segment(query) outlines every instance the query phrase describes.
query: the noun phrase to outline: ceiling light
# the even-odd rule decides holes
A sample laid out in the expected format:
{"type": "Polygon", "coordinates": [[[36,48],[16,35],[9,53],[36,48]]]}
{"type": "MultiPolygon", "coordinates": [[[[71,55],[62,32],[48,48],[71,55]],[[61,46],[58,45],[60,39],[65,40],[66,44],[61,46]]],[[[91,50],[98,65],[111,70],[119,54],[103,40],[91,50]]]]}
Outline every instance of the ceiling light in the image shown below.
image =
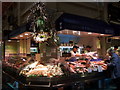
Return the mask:
{"type": "Polygon", "coordinates": [[[8,42],[11,42],[11,40],[8,40],[8,42]]]}
{"type": "Polygon", "coordinates": [[[78,35],[80,35],[81,34],[79,30],[78,35]]]}
{"type": "Polygon", "coordinates": [[[99,35],[103,35],[105,34],[101,34],[99,35]]]}
{"type": "Polygon", "coordinates": [[[88,34],[93,34],[90,32],[88,32],[88,34]]]}
{"type": "Polygon", "coordinates": [[[68,34],[68,30],[66,30],[67,35],[68,34]]]}
{"type": "Polygon", "coordinates": [[[25,35],[30,35],[27,33],[25,33],[25,35]]]}
{"type": "Polygon", "coordinates": [[[61,34],[63,32],[61,31],[57,32],[61,34]]]}
{"type": "Polygon", "coordinates": [[[20,37],[23,37],[23,35],[20,35],[20,37]]]}
{"type": "Polygon", "coordinates": [[[73,31],[73,34],[76,34],[77,32],[78,31],[73,31]]]}
{"type": "Polygon", "coordinates": [[[113,37],[110,38],[114,39],[120,39],[120,37],[115,37],[117,36],[113,37]]]}

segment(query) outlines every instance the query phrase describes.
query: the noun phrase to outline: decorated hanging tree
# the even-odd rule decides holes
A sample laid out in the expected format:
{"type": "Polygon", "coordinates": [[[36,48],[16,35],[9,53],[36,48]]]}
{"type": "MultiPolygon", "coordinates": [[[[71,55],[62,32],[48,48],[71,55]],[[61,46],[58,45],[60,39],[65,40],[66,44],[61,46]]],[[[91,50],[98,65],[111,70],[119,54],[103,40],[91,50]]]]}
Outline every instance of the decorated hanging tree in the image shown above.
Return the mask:
{"type": "Polygon", "coordinates": [[[31,12],[27,19],[28,22],[31,22],[30,29],[32,31],[33,31],[32,37],[34,38],[32,39],[36,41],[36,43],[45,43],[49,46],[58,45],[58,39],[56,31],[54,28],[54,23],[51,22],[51,16],[47,14],[46,9],[45,5],[46,6],[44,2],[38,2],[40,3],[35,3],[32,9],[31,8],[31,12]]]}

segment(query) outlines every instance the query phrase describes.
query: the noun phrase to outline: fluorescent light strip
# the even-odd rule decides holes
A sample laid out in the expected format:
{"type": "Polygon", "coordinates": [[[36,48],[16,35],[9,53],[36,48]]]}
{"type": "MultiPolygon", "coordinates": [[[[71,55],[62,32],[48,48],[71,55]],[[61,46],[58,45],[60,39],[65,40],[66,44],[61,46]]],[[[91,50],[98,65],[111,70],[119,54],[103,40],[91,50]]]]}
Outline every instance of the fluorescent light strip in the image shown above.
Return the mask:
{"type": "Polygon", "coordinates": [[[68,34],[68,30],[66,30],[67,35],[68,34]]]}
{"type": "Polygon", "coordinates": [[[88,32],[88,34],[93,34],[90,32],[88,32]]]}
{"type": "Polygon", "coordinates": [[[99,35],[103,35],[105,34],[101,34],[99,35]]]}
{"type": "Polygon", "coordinates": [[[23,35],[20,35],[20,37],[23,37],[23,35]]]}
{"type": "Polygon", "coordinates": [[[76,34],[77,32],[78,31],[73,31],[73,34],[76,34]]]}
{"type": "Polygon", "coordinates": [[[81,35],[80,31],[79,30],[78,35],[81,35]]]}
{"type": "Polygon", "coordinates": [[[30,35],[27,33],[25,33],[25,35],[30,35]]]}
{"type": "Polygon", "coordinates": [[[8,42],[11,42],[11,40],[8,40],[8,42]]]}

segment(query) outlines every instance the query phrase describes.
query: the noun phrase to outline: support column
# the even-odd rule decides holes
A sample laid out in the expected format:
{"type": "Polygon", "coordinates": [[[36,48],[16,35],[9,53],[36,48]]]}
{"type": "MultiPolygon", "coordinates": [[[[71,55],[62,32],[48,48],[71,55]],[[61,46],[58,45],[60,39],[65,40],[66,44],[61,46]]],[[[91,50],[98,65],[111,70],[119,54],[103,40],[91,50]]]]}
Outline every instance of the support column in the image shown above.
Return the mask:
{"type": "Polygon", "coordinates": [[[2,61],[4,57],[3,55],[6,54],[2,52],[6,52],[2,49],[6,46],[3,46],[3,45],[2,41],[3,43],[2,38],[2,21],[1,23],[2,19],[2,2],[0,0],[0,73],[1,71],[0,76],[0,90],[2,90],[2,61]]]}
{"type": "Polygon", "coordinates": [[[31,41],[30,37],[29,39],[26,40],[26,53],[29,54],[30,54],[31,41]]]}
{"type": "Polygon", "coordinates": [[[108,6],[108,2],[103,2],[103,5],[104,9],[103,7],[104,14],[103,12],[104,17],[104,21],[106,21],[107,23],[108,19],[107,21],[108,17],[108,10],[107,12],[108,7],[106,6],[108,6]]]}
{"type": "Polygon", "coordinates": [[[93,40],[93,48],[92,46],[93,50],[93,51],[97,51],[97,37],[94,37],[93,40]]]}
{"type": "Polygon", "coordinates": [[[26,39],[28,40],[24,39],[21,39],[20,42],[20,51],[19,49],[20,52],[18,53],[23,54],[30,54],[30,49],[31,43],[31,39],[26,39]]]}
{"type": "Polygon", "coordinates": [[[27,45],[27,40],[25,38],[23,42],[24,46],[24,50],[23,48],[24,51],[23,52],[25,56],[27,53],[27,47],[26,49],[27,45]]]}
{"type": "Polygon", "coordinates": [[[104,37],[100,37],[100,42],[101,50],[100,54],[104,57],[106,54],[106,38],[104,37]]]}
{"type": "Polygon", "coordinates": [[[20,39],[20,53],[19,51],[20,55],[23,53],[23,41],[24,40],[20,39]]]}
{"type": "Polygon", "coordinates": [[[21,16],[20,11],[20,3],[19,1],[17,7],[18,13],[17,17],[18,15],[18,26],[20,26],[20,14],[21,16]]]}

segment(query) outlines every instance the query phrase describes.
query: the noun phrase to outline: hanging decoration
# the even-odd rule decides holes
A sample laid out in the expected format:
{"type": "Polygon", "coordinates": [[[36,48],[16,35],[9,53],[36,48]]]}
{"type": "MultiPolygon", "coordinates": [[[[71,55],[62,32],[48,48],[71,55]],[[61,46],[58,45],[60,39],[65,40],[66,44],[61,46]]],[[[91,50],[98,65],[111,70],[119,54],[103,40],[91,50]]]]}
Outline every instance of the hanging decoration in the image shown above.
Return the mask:
{"type": "Polygon", "coordinates": [[[58,38],[56,32],[55,28],[54,30],[54,25],[51,21],[51,19],[50,14],[48,18],[48,14],[46,13],[46,9],[45,4],[44,2],[39,2],[34,4],[32,10],[31,8],[31,12],[27,19],[28,22],[31,22],[30,26],[30,30],[33,31],[32,38],[33,36],[33,38],[36,42],[37,43],[41,43],[46,42],[48,46],[49,45],[51,44],[48,42],[48,41],[52,39],[52,43],[57,44],[58,42],[58,38]]]}

